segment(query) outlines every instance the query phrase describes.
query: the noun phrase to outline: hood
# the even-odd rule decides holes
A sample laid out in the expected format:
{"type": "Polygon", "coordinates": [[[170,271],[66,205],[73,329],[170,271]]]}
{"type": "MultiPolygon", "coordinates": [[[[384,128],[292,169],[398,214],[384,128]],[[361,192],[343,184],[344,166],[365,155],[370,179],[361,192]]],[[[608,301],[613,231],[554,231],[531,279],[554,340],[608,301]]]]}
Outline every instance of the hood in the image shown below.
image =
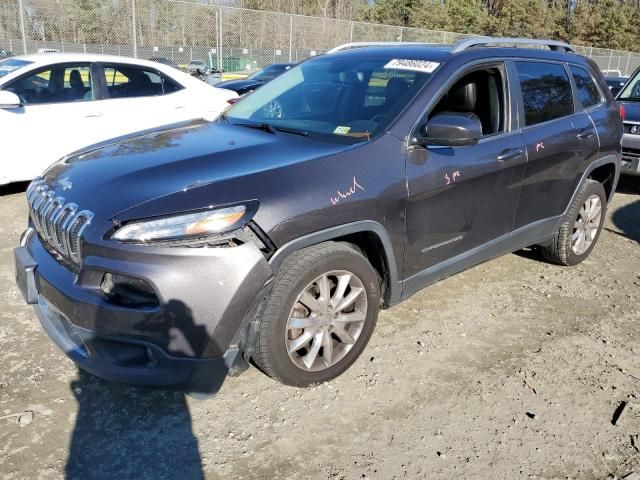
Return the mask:
{"type": "Polygon", "coordinates": [[[263,85],[265,82],[259,80],[251,79],[240,79],[236,80],[232,80],[221,82],[215,85],[218,88],[223,88],[236,91],[239,90],[244,90],[258,87],[263,85]]]}
{"type": "Polygon", "coordinates": [[[617,100],[618,104],[623,106],[625,111],[625,121],[640,122],[640,101],[617,100]]]}
{"type": "MultiPolygon", "coordinates": [[[[44,175],[45,182],[61,197],[95,213],[96,220],[111,220],[126,210],[146,202],[150,203],[150,208],[144,208],[145,216],[161,215],[168,212],[154,212],[152,200],[180,192],[181,202],[164,202],[164,208],[174,208],[173,213],[217,204],[216,194],[221,181],[248,176],[344,150],[344,145],[322,142],[284,133],[271,133],[251,128],[219,123],[194,122],[187,125],[152,131],[142,135],[130,137],[89,149],[66,158],[50,167],[44,175]],[[201,202],[206,198],[206,205],[190,205],[194,202],[201,202]],[[196,193],[185,197],[184,192],[196,193]]],[[[237,201],[253,198],[252,192],[239,191],[237,201]]]]}

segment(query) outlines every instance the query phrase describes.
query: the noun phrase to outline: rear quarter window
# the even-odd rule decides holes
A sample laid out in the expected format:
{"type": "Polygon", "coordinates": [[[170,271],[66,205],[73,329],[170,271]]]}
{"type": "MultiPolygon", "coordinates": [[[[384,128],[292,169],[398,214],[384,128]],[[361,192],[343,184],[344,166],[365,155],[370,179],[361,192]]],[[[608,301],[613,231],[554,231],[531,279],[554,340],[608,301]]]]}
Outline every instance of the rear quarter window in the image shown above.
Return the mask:
{"type": "Polygon", "coordinates": [[[588,108],[601,102],[602,97],[600,92],[592,77],[587,70],[581,67],[571,65],[570,68],[572,74],[577,88],[578,95],[584,108],[588,108]]]}
{"type": "Polygon", "coordinates": [[[534,125],[566,116],[574,113],[572,86],[563,65],[559,64],[527,61],[528,62],[515,62],[522,93],[525,121],[526,126],[534,125]]]}

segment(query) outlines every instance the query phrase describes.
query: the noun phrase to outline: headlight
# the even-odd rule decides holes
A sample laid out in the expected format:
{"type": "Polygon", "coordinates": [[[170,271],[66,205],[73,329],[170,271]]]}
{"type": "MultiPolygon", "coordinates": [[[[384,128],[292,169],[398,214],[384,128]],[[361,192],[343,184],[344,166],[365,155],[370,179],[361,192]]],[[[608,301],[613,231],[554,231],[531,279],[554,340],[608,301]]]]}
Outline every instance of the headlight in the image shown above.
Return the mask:
{"type": "Polygon", "coordinates": [[[173,240],[194,237],[199,237],[231,231],[244,226],[251,218],[257,209],[256,205],[239,205],[231,207],[178,215],[151,220],[129,223],[116,230],[111,238],[122,242],[145,242],[163,240],[173,240]]]}

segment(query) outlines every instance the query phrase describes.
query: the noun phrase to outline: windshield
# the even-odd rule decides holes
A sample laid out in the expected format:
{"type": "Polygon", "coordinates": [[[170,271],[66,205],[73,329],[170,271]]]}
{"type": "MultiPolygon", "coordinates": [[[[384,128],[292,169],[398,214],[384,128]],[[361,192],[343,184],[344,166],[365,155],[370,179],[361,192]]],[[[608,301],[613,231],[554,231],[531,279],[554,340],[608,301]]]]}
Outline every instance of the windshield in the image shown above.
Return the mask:
{"type": "Polygon", "coordinates": [[[4,60],[0,60],[0,78],[11,73],[20,68],[33,63],[31,62],[15,58],[9,58],[4,60]]]}
{"type": "Polygon", "coordinates": [[[251,79],[267,82],[272,80],[278,76],[283,72],[290,67],[286,66],[280,66],[276,67],[272,66],[270,67],[266,67],[255,72],[246,78],[251,79]]]}
{"type": "Polygon", "coordinates": [[[367,140],[384,131],[425,84],[439,64],[431,61],[382,58],[343,58],[326,55],[303,63],[289,70],[235,104],[225,112],[224,118],[234,123],[243,123],[268,124],[276,128],[297,129],[306,133],[363,140],[367,140]]]}
{"type": "Polygon", "coordinates": [[[619,94],[617,98],[619,100],[623,100],[640,101],[640,70],[638,70],[634,76],[629,80],[627,82],[625,86],[619,94]]]}

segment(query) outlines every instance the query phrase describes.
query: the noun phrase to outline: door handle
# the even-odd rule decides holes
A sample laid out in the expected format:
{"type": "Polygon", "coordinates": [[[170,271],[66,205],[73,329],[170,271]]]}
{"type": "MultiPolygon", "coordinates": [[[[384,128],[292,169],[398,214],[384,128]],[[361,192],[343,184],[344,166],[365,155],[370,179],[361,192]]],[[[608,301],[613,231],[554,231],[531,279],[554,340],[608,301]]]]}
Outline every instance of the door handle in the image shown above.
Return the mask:
{"type": "Polygon", "coordinates": [[[575,136],[579,139],[585,139],[590,138],[594,136],[594,132],[591,128],[587,128],[582,130],[575,136]]]}
{"type": "Polygon", "coordinates": [[[498,161],[503,162],[508,160],[515,159],[519,157],[523,154],[523,150],[521,149],[513,148],[515,149],[508,149],[503,151],[497,158],[498,161]]]}
{"type": "Polygon", "coordinates": [[[85,116],[85,118],[97,118],[102,117],[103,114],[102,113],[99,113],[95,114],[90,114],[85,116]]]}

